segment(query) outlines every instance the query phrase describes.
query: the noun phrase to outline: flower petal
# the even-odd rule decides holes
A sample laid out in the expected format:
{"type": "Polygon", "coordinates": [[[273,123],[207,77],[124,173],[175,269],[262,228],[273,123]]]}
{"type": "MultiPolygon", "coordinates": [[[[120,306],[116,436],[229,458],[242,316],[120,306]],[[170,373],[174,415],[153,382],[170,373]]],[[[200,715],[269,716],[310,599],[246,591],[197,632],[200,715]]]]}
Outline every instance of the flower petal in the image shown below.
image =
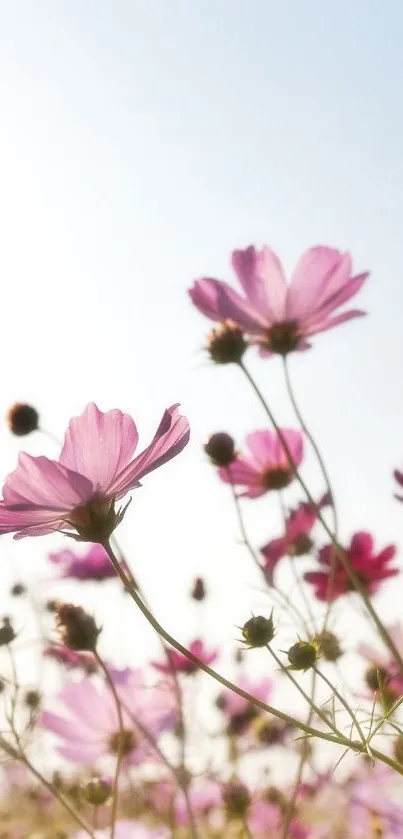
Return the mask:
{"type": "Polygon", "coordinates": [[[265,318],[247,299],[243,298],[233,289],[225,283],[211,278],[204,278],[195,282],[193,287],[189,292],[193,302],[203,313],[215,320],[222,321],[228,319],[232,320],[244,330],[248,332],[261,332],[267,325],[265,318]],[[199,305],[200,299],[204,303],[199,305]]]}
{"type": "Polygon", "coordinates": [[[60,458],[60,463],[91,480],[95,492],[107,493],[116,476],[127,466],[131,459],[138,443],[138,435],[135,423],[130,416],[117,409],[102,413],[94,403],[90,403],[81,415],[72,419],[69,424],[60,458]]]}
{"type": "Polygon", "coordinates": [[[232,256],[232,262],[234,269],[246,295],[255,309],[263,315],[267,321],[282,320],[285,316],[285,303],[287,288],[281,263],[274,252],[267,245],[260,252],[251,246],[244,250],[235,250],[232,256]]]}
{"type": "Polygon", "coordinates": [[[27,536],[44,535],[52,532],[61,529],[63,523],[60,517],[60,511],[55,512],[40,509],[20,510],[9,509],[0,501],[0,534],[12,533],[16,533],[14,538],[17,539],[27,536]]]}
{"type": "Polygon", "coordinates": [[[117,475],[115,480],[109,488],[109,492],[117,498],[121,497],[138,484],[141,478],[165,463],[180,453],[189,441],[190,431],[188,420],[178,412],[178,402],[165,411],[155,435],[150,445],[139,455],[121,472],[117,475]]]}
{"type": "MultiPolygon", "coordinates": [[[[288,289],[287,300],[287,319],[301,321],[305,320],[317,307],[322,298],[322,296],[334,273],[339,266],[343,258],[342,254],[338,250],[321,246],[317,246],[306,251],[301,257],[295,269],[288,289]]],[[[346,272],[344,279],[348,278],[350,272],[345,262],[346,272]]]]}
{"type": "Polygon", "coordinates": [[[326,318],[322,321],[318,321],[316,325],[308,327],[307,330],[306,335],[318,334],[324,331],[326,331],[342,323],[358,317],[366,316],[366,312],[359,310],[349,310],[345,312],[330,318],[326,318]]]}
{"type": "Polygon", "coordinates": [[[93,486],[88,479],[58,463],[43,456],[33,457],[25,453],[20,453],[17,468],[7,476],[3,490],[3,499],[6,506],[22,510],[34,507],[45,508],[49,511],[56,512],[66,512],[81,504],[93,495],[93,486]]]}

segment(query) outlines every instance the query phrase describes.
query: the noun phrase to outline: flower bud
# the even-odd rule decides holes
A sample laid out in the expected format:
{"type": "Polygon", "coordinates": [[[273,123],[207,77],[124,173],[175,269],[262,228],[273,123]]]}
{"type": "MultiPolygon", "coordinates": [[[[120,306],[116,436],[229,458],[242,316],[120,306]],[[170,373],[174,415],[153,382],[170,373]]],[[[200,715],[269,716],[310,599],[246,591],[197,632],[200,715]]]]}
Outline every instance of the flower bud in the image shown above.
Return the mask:
{"type": "Polygon", "coordinates": [[[78,651],[95,651],[98,637],[100,633],[101,629],[97,627],[94,618],[83,609],[72,604],[60,603],[55,604],[55,611],[57,627],[62,643],[71,650],[78,651]]]}
{"type": "Polygon", "coordinates": [[[208,338],[207,349],[211,359],[218,364],[239,363],[247,347],[247,342],[246,342],[242,331],[236,324],[229,320],[226,320],[218,325],[215,329],[212,330],[208,338]]]}
{"type": "Polygon", "coordinates": [[[234,460],[236,456],[234,439],[230,435],[225,432],[218,432],[211,435],[204,446],[204,450],[209,457],[214,466],[218,466],[225,467],[231,464],[234,460]]]}
{"type": "Polygon", "coordinates": [[[9,619],[6,615],[3,619],[3,624],[0,628],[0,646],[4,646],[9,644],[15,639],[16,635],[9,619]]]}
{"type": "Polygon", "coordinates": [[[110,797],[112,789],[110,781],[101,777],[94,777],[83,786],[83,796],[88,803],[96,807],[105,804],[110,797]]]}
{"type": "Polygon", "coordinates": [[[21,583],[15,583],[12,587],[10,591],[10,595],[16,597],[23,596],[21,595],[25,594],[26,590],[25,586],[21,583]]]}
{"type": "Polygon", "coordinates": [[[386,686],[390,680],[390,676],[386,668],[379,666],[375,664],[371,664],[367,669],[365,673],[365,680],[366,684],[370,689],[374,691],[378,691],[386,686]]]}
{"type": "Polygon", "coordinates": [[[9,428],[14,435],[19,436],[24,436],[38,429],[39,415],[35,408],[27,404],[19,403],[15,403],[8,412],[7,417],[7,421],[9,428]]]}
{"type": "Polygon", "coordinates": [[[290,662],[291,669],[298,670],[306,670],[314,666],[319,656],[319,649],[318,644],[314,638],[311,642],[299,641],[292,646],[288,651],[287,655],[290,662]]]}
{"type": "Polygon", "coordinates": [[[274,626],[272,617],[272,613],[268,619],[262,616],[251,617],[244,625],[242,629],[242,633],[244,641],[250,648],[254,648],[266,646],[271,642],[274,636],[274,626]]]}
{"type": "Polygon", "coordinates": [[[320,652],[325,660],[333,662],[337,661],[343,654],[338,638],[331,631],[325,630],[315,635],[315,641],[319,644],[320,652]]]}
{"type": "Polygon", "coordinates": [[[36,710],[39,708],[41,701],[41,693],[36,690],[28,690],[25,694],[24,698],[24,702],[25,706],[31,710],[36,710]]]}
{"type": "Polygon", "coordinates": [[[250,798],[249,791],[243,783],[236,779],[235,779],[224,785],[222,793],[223,800],[228,816],[232,818],[243,817],[246,813],[250,803],[250,798]]]}
{"type": "Polygon", "coordinates": [[[199,577],[195,579],[191,592],[191,597],[198,602],[200,602],[204,600],[206,596],[206,590],[204,582],[202,578],[199,577]]]}

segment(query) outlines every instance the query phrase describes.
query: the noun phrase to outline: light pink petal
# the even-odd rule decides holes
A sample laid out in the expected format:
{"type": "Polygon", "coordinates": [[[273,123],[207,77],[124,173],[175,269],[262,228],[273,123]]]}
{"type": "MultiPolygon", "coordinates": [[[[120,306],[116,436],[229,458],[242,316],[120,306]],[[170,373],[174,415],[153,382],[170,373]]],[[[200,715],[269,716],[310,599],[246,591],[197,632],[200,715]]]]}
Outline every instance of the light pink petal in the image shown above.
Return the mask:
{"type": "Polygon", "coordinates": [[[59,700],[63,702],[71,714],[82,720],[91,728],[107,727],[109,723],[108,707],[105,698],[108,694],[104,696],[100,694],[92,682],[88,679],[84,679],[80,682],[71,682],[64,686],[58,696],[59,700]]]}
{"type": "Polygon", "coordinates": [[[56,751],[62,756],[73,763],[85,766],[90,766],[94,764],[96,760],[107,753],[107,749],[102,747],[100,743],[95,744],[87,743],[68,745],[57,747],[56,751]]]}
{"type": "Polygon", "coordinates": [[[389,634],[393,641],[396,647],[403,653],[403,627],[401,623],[397,622],[393,624],[388,628],[389,634]]]}
{"type": "Polygon", "coordinates": [[[265,468],[276,461],[276,437],[274,433],[268,430],[254,431],[246,436],[246,444],[252,455],[257,468],[261,470],[265,468]]]}
{"type": "Polygon", "coordinates": [[[339,251],[326,247],[319,246],[307,250],[300,259],[293,274],[288,290],[286,311],[288,320],[304,320],[315,310],[318,303],[322,299],[322,295],[333,274],[340,264],[343,257],[339,251]]]}
{"type": "Polygon", "coordinates": [[[189,441],[190,431],[188,420],[178,412],[178,404],[174,404],[168,409],[164,413],[156,433],[150,445],[127,466],[122,472],[117,475],[115,480],[109,488],[109,492],[117,498],[121,497],[138,484],[143,477],[167,462],[181,452],[189,441]]]}
{"type": "Polygon", "coordinates": [[[20,453],[17,468],[7,476],[3,490],[3,498],[6,506],[16,506],[20,508],[41,507],[53,512],[66,512],[81,504],[93,495],[93,488],[91,482],[81,475],[44,456],[33,457],[25,453],[20,453]]]}
{"type": "Polygon", "coordinates": [[[246,295],[258,312],[265,316],[266,321],[271,321],[284,319],[285,300],[287,289],[281,264],[276,255],[267,245],[259,252],[252,246],[244,250],[235,250],[232,256],[232,263],[235,271],[246,295]]]}
{"type": "Polygon", "coordinates": [[[245,485],[261,487],[262,479],[261,471],[256,470],[244,456],[238,456],[236,460],[228,467],[220,467],[218,470],[218,474],[223,482],[235,485],[245,485]]]}
{"type": "Polygon", "coordinates": [[[95,731],[90,729],[76,720],[70,720],[63,718],[56,714],[44,711],[41,716],[41,722],[43,726],[58,736],[63,738],[71,742],[83,743],[92,742],[99,742],[99,731],[95,731]]]}
{"type": "Polygon", "coordinates": [[[363,642],[358,645],[357,650],[361,656],[369,661],[382,667],[387,664],[388,658],[383,654],[366,642],[363,642]]]}
{"type": "Polygon", "coordinates": [[[54,512],[47,510],[38,509],[24,510],[15,510],[6,508],[3,502],[0,502],[0,534],[16,532],[15,539],[30,535],[45,535],[61,528],[63,523],[60,519],[60,511],[54,512]]]}
{"type": "Polygon", "coordinates": [[[193,301],[198,306],[197,300],[210,301],[208,306],[199,307],[203,314],[209,312],[208,316],[221,321],[229,319],[234,321],[244,330],[248,332],[259,332],[267,326],[267,320],[248,300],[243,298],[227,284],[211,278],[203,278],[195,283],[190,293],[193,301]]]}
{"type": "Polygon", "coordinates": [[[321,322],[336,309],[351,299],[361,288],[369,275],[367,272],[352,278],[336,293],[327,297],[321,305],[315,308],[311,316],[304,320],[306,327],[310,328],[319,322],[321,322]]]}
{"type": "MultiPolygon", "coordinates": [[[[287,445],[293,461],[297,467],[301,463],[303,456],[303,439],[301,433],[293,429],[281,429],[282,435],[287,445]]],[[[290,463],[288,455],[278,434],[275,438],[274,455],[273,461],[280,467],[290,468],[290,463]]]]}
{"type": "Polygon", "coordinates": [[[319,322],[314,326],[309,327],[306,334],[309,335],[318,334],[324,331],[326,331],[342,323],[358,317],[366,316],[366,312],[359,310],[349,310],[345,312],[330,318],[325,318],[323,321],[319,322]]]}
{"type": "Polygon", "coordinates": [[[246,497],[252,499],[260,497],[268,491],[266,487],[262,484],[258,486],[250,486],[243,491],[239,493],[239,497],[246,497]]]}
{"type": "Polygon", "coordinates": [[[134,422],[131,417],[117,409],[102,413],[94,403],[90,403],[81,415],[72,419],[69,424],[60,458],[61,463],[91,480],[95,491],[106,493],[118,474],[127,466],[136,448],[138,441],[138,433],[134,422]]]}

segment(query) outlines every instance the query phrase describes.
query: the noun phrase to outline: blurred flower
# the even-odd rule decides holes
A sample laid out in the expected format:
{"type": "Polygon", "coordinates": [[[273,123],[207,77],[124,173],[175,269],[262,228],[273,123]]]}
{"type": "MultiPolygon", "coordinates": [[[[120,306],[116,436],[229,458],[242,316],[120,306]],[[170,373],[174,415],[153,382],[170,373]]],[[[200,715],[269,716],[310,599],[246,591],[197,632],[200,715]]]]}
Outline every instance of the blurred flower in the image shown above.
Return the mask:
{"type": "MultiPolygon", "coordinates": [[[[187,826],[189,822],[189,813],[183,792],[178,787],[177,783],[170,778],[161,780],[151,786],[147,798],[147,803],[160,815],[165,818],[174,813],[175,824],[179,826],[187,826]]],[[[222,803],[221,787],[218,782],[207,777],[192,780],[187,789],[188,796],[193,814],[205,819],[216,812],[222,803]]]]}
{"type": "Polygon", "coordinates": [[[58,633],[63,644],[71,650],[80,652],[87,651],[94,652],[96,648],[98,637],[101,631],[97,626],[92,615],[88,614],[83,608],[72,604],[62,603],[56,603],[54,611],[56,618],[56,624],[58,633]]]}
{"type": "Polygon", "coordinates": [[[287,287],[281,264],[272,250],[266,246],[260,251],[251,246],[246,249],[233,251],[232,264],[245,296],[239,294],[225,282],[209,278],[198,279],[189,291],[193,304],[206,316],[215,321],[230,320],[251,337],[251,343],[258,345],[263,353],[285,355],[292,351],[306,349],[310,346],[306,338],[366,313],[355,309],[336,314],[333,313],[355,295],[368,277],[367,272],[353,277],[351,255],[325,246],[310,248],[302,256],[287,287]]]}
{"type": "MultiPolygon", "coordinates": [[[[286,555],[293,556],[300,556],[309,553],[313,546],[310,534],[317,520],[317,513],[313,505],[306,502],[301,502],[296,509],[291,511],[287,519],[284,536],[270,541],[260,549],[265,559],[264,567],[265,575],[268,583],[273,586],[273,578],[274,570],[279,560],[286,555]]],[[[332,502],[328,492],[318,502],[317,506],[319,510],[332,502]]]]}
{"type": "Polygon", "coordinates": [[[243,355],[247,348],[247,344],[243,332],[238,325],[227,319],[221,323],[214,329],[209,334],[206,348],[212,361],[217,364],[239,363],[243,355]]]}
{"type": "MultiPolygon", "coordinates": [[[[187,657],[175,650],[167,650],[167,659],[169,656],[170,666],[168,661],[159,662],[153,661],[151,663],[154,668],[160,672],[167,674],[173,669],[178,673],[193,674],[199,669],[198,665],[189,660],[187,657]]],[[[189,644],[189,651],[198,658],[205,664],[209,665],[218,659],[218,650],[208,650],[201,639],[196,639],[189,644]]]]}
{"type": "MultiPolygon", "coordinates": [[[[246,439],[248,454],[238,454],[233,462],[227,467],[219,468],[219,475],[224,482],[246,487],[240,495],[252,498],[256,498],[271,490],[281,490],[290,484],[294,477],[294,470],[290,463],[281,441],[277,433],[267,430],[251,432],[246,439]]],[[[286,429],[282,429],[282,434],[287,444],[295,466],[299,466],[303,457],[303,440],[300,431],[286,429]]]]}
{"type": "Polygon", "coordinates": [[[57,749],[60,754],[74,763],[91,766],[100,758],[115,755],[121,750],[125,765],[136,765],[156,754],[136,725],[136,719],[155,739],[163,731],[172,730],[177,721],[177,713],[174,695],[159,687],[149,688],[143,686],[141,674],[136,670],[127,670],[125,678],[114,682],[121,703],[124,729],[120,731],[118,714],[112,692],[106,683],[98,688],[86,678],[81,682],[71,682],[61,692],[58,698],[67,707],[68,717],[63,717],[47,711],[41,717],[43,725],[58,736],[64,743],[57,749]]]}
{"type": "MultiPolygon", "coordinates": [[[[281,808],[277,805],[266,801],[262,799],[255,799],[251,805],[248,815],[247,822],[249,829],[254,837],[261,837],[265,839],[270,836],[270,839],[282,839],[283,814],[281,808]]],[[[296,819],[292,819],[287,832],[287,839],[304,839],[310,835],[308,829],[301,824],[296,819]]]]}
{"type": "Polygon", "coordinates": [[[76,652],[60,644],[50,643],[45,646],[43,655],[47,658],[51,658],[64,666],[69,670],[76,669],[83,669],[88,675],[96,671],[97,665],[92,653],[84,652],[76,652]]]}
{"type": "Polygon", "coordinates": [[[103,547],[98,544],[94,544],[90,548],[84,555],[78,555],[70,549],[62,549],[61,551],[48,554],[48,559],[54,564],[60,567],[61,573],[61,577],[74,579],[84,581],[101,581],[110,578],[116,578],[116,573],[112,566],[107,554],[103,547]]]}
{"type": "MultiPolygon", "coordinates": [[[[248,700],[229,689],[225,689],[218,696],[216,702],[217,706],[226,716],[228,720],[227,729],[228,736],[238,735],[242,735],[250,728],[251,724],[259,715],[259,709],[248,700]]],[[[270,679],[263,679],[256,682],[245,676],[238,681],[238,687],[251,694],[255,698],[266,703],[273,689],[272,683],[270,679]]]]}
{"type": "Polygon", "coordinates": [[[17,436],[24,436],[38,429],[39,417],[38,413],[35,408],[27,404],[21,403],[15,403],[8,412],[7,417],[7,421],[10,431],[17,436]]]}
{"type": "Polygon", "coordinates": [[[180,415],[177,404],[166,410],[151,444],[139,455],[131,460],[138,443],[138,435],[135,423],[130,417],[116,409],[103,414],[94,403],[90,403],[81,416],[71,419],[58,462],[43,456],[33,457],[25,453],[20,454],[18,467],[7,477],[3,490],[3,500],[0,504],[0,534],[14,532],[16,538],[46,534],[59,530],[76,532],[78,538],[84,541],[98,542],[107,539],[123,517],[125,509],[115,510],[115,502],[140,485],[140,479],[178,454],[186,445],[189,439],[189,426],[186,418],[180,415]]]}
{"type": "MultiPolygon", "coordinates": [[[[116,839],[168,839],[170,834],[167,828],[163,827],[152,827],[146,826],[138,821],[126,820],[121,820],[116,822],[114,835],[116,839]]],[[[99,830],[95,830],[94,835],[97,839],[109,839],[110,835],[110,827],[99,830]]],[[[72,836],[71,839],[88,839],[88,833],[85,831],[80,831],[72,836]]]]}
{"type": "Polygon", "coordinates": [[[226,467],[233,462],[236,456],[234,439],[230,435],[225,432],[216,432],[210,436],[204,446],[204,450],[214,465],[226,467]]]}
{"type": "MultiPolygon", "coordinates": [[[[399,569],[387,567],[394,558],[397,550],[393,545],[389,545],[378,554],[374,554],[374,539],[368,532],[357,532],[352,538],[350,546],[346,549],[340,548],[344,553],[357,577],[369,595],[376,593],[382,581],[399,573],[399,569]]],[[[304,573],[304,579],[313,584],[316,598],[323,601],[332,601],[344,594],[355,590],[353,585],[339,558],[334,558],[334,545],[328,544],[319,551],[318,558],[319,563],[326,570],[308,572],[304,573]],[[334,563],[334,574],[332,567],[334,563]]]]}
{"type": "MultiPolygon", "coordinates": [[[[377,648],[365,642],[361,642],[358,646],[357,650],[360,655],[369,662],[369,666],[365,674],[365,681],[370,690],[380,695],[380,691],[382,686],[382,693],[392,700],[392,703],[403,695],[403,674],[399,669],[397,662],[392,658],[389,651],[380,652],[377,648]]],[[[397,649],[403,656],[403,626],[398,622],[386,628],[397,649]]]]}
{"type": "Polygon", "coordinates": [[[201,602],[205,599],[207,594],[206,590],[206,586],[203,578],[197,577],[194,581],[191,591],[191,598],[197,602],[201,602]]]}
{"type": "Polygon", "coordinates": [[[273,640],[275,634],[272,613],[268,619],[261,615],[257,616],[254,616],[247,621],[242,628],[243,642],[251,648],[256,648],[266,646],[273,640]]]}

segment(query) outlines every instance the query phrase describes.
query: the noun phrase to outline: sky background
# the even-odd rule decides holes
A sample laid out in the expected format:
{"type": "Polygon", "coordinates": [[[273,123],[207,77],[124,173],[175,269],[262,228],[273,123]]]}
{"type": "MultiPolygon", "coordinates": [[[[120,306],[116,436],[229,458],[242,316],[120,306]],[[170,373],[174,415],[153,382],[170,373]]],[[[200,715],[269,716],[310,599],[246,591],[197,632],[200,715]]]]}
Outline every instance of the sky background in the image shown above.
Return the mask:
{"type": "MultiPolygon", "coordinates": [[[[203,628],[209,641],[234,646],[236,626],[269,604],[239,539],[228,490],[219,483],[202,454],[202,442],[211,431],[226,429],[241,443],[246,432],[267,426],[265,416],[237,370],[211,368],[201,350],[209,325],[191,305],[186,292],[193,279],[204,274],[230,280],[229,258],[234,248],[267,243],[278,252],[289,274],[303,250],[318,243],[352,251],[356,271],[371,270],[371,279],[355,302],[370,316],[317,337],[311,352],[291,359],[292,374],[301,408],[318,439],[331,472],[345,540],[356,528],[374,531],[381,547],[390,540],[403,547],[403,508],[393,500],[392,468],[403,465],[402,311],[403,143],[402,50],[403,10],[398,2],[295,0],[281,3],[264,0],[189,0],[4,2],[0,2],[0,263],[2,298],[0,321],[2,352],[0,414],[17,400],[32,402],[40,410],[43,426],[61,438],[68,420],[94,399],[104,411],[115,406],[133,415],[146,446],[165,407],[179,400],[192,425],[192,442],[179,458],[144,480],[118,533],[133,568],[166,626],[185,641],[203,628]],[[212,594],[204,616],[196,616],[187,598],[193,576],[206,576],[212,594]]],[[[108,639],[119,641],[122,660],[142,661],[156,643],[131,605],[115,598],[112,583],[102,588],[63,588],[78,601],[89,602],[104,623],[108,639]],[[131,630],[122,634],[123,610],[131,630]]],[[[38,597],[57,590],[38,583],[49,550],[66,543],[59,536],[14,543],[8,536],[0,542],[5,588],[15,574],[32,579],[38,597]]],[[[251,356],[249,362],[283,426],[294,424],[278,360],[261,361],[251,356]]],[[[278,533],[279,521],[275,498],[244,505],[249,527],[257,546],[278,533]]],[[[19,442],[0,430],[0,474],[13,469],[20,445],[31,453],[57,456],[57,447],[38,434],[19,442]]],[[[378,601],[387,619],[401,611],[401,583],[392,582],[378,601]]],[[[307,457],[306,478],[315,493],[323,489],[313,458],[307,457]]],[[[290,490],[289,500],[301,498],[297,490],[290,490]]]]}

